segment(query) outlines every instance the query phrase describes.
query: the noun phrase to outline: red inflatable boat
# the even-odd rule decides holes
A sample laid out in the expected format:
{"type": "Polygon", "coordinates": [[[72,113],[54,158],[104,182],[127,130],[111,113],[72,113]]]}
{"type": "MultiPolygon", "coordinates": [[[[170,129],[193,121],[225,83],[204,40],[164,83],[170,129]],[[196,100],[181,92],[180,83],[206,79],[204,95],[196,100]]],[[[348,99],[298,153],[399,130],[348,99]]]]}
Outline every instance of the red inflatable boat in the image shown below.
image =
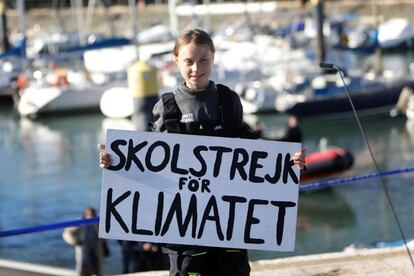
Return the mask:
{"type": "Polygon", "coordinates": [[[317,179],[322,178],[326,178],[338,173],[342,172],[352,167],[353,161],[353,155],[347,150],[342,148],[338,148],[334,147],[336,148],[331,148],[324,151],[316,152],[310,154],[306,156],[305,160],[306,166],[306,170],[301,172],[301,182],[306,182],[317,179]]]}

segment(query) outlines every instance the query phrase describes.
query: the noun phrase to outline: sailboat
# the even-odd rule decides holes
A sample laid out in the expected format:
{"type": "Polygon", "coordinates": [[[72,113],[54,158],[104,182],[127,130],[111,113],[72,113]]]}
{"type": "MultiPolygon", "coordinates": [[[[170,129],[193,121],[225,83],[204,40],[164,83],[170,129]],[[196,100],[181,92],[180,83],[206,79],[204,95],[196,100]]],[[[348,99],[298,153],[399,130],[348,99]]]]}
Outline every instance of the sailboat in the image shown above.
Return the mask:
{"type": "MultiPolygon", "coordinates": [[[[26,39],[24,35],[24,0],[18,0],[17,3],[19,14],[20,22],[19,31],[20,29],[20,34],[14,46],[7,50],[8,46],[7,46],[5,51],[0,53],[0,96],[5,96],[10,97],[16,95],[15,91],[17,78],[20,73],[27,64],[26,55],[26,39]]],[[[5,30],[7,27],[6,21],[0,23],[5,30]]],[[[4,5],[2,8],[5,15],[5,11],[6,5],[4,1],[3,1],[2,5],[4,5]]],[[[8,36],[4,33],[5,37],[3,39],[8,41],[8,36]]],[[[1,41],[5,44],[9,44],[3,41],[1,41]]]]}
{"type": "MultiPolygon", "coordinates": [[[[101,96],[107,89],[115,87],[126,87],[126,75],[125,68],[136,58],[136,54],[130,56],[128,60],[117,60],[119,64],[113,64],[112,68],[106,71],[90,70],[85,62],[91,63],[88,53],[102,49],[117,49],[133,45],[133,39],[118,37],[107,38],[94,36],[95,39],[87,41],[83,27],[82,2],[77,0],[74,4],[74,11],[77,19],[79,34],[73,34],[65,33],[59,34],[61,38],[52,45],[47,41],[43,44],[45,51],[41,50],[32,58],[44,65],[32,69],[31,74],[25,81],[21,83],[19,100],[16,106],[19,114],[23,116],[35,117],[40,114],[45,114],[55,112],[61,112],[95,110],[99,111],[99,104],[101,96]]],[[[94,6],[96,1],[88,1],[87,21],[91,21],[91,2],[94,6]]]]}
{"type": "MultiPolygon", "coordinates": [[[[266,110],[258,108],[249,108],[244,111],[251,111],[256,113],[266,111],[270,111],[293,114],[299,117],[316,116],[314,115],[325,116],[326,114],[342,116],[352,110],[345,92],[344,84],[336,72],[327,72],[318,68],[314,65],[311,70],[305,71],[296,70],[296,74],[301,76],[300,82],[290,81],[290,86],[278,90],[274,102],[273,111],[270,107],[266,110]]],[[[414,80],[408,76],[396,77],[389,74],[385,74],[380,75],[373,72],[344,72],[345,76],[345,82],[351,93],[352,99],[357,110],[367,115],[372,114],[385,113],[389,114],[390,110],[395,106],[404,87],[414,88],[414,80]]],[[[324,49],[319,45],[323,45],[323,37],[321,34],[318,40],[320,57],[319,61],[324,63],[324,49]]],[[[266,99],[264,93],[268,91],[264,89],[256,89],[254,99],[266,99]]]]}
{"type": "Polygon", "coordinates": [[[49,77],[45,77],[52,82],[35,82],[23,89],[20,99],[17,105],[17,110],[21,116],[35,117],[41,114],[86,111],[98,111],[100,99],[105,91],[114,87],[126,87],[125,77],[118,80],[105,80],[105,75],[101,75],[101,79],[102,83],[97,83],[98,77],[95,81],[87,78],[84,72],[68,71],[61,69],[50,73],[49,77]]]}

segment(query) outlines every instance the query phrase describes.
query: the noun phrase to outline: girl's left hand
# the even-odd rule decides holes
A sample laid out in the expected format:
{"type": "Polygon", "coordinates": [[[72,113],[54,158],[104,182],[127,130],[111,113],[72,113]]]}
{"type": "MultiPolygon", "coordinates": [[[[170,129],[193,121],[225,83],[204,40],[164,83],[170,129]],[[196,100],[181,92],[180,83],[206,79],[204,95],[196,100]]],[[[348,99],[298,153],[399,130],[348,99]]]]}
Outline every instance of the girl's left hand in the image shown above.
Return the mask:
{"type": "Polygon", "coordinates": [[[291,160],[293,160],[295,165],[297,165],[302,171],[302,169],[306,169],[305,162],[305,157],[306,147],[303,147],[300,152],[295,153],[291,160]]]}

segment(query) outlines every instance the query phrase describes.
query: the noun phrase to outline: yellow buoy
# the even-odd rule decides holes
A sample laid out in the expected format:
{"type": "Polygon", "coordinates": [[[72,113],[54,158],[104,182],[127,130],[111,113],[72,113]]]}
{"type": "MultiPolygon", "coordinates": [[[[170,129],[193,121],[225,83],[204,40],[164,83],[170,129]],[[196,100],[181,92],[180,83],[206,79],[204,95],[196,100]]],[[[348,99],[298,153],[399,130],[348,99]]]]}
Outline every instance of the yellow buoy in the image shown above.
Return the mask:
{"type": "Polygon", "coordinates": [[[135,63],[130,67],[128,69],[128,86],[134,98],[141,98],[153,96],[158,94],[157,73],[156,69],[148,64],[146,61],[140,60],[135,63]]]}

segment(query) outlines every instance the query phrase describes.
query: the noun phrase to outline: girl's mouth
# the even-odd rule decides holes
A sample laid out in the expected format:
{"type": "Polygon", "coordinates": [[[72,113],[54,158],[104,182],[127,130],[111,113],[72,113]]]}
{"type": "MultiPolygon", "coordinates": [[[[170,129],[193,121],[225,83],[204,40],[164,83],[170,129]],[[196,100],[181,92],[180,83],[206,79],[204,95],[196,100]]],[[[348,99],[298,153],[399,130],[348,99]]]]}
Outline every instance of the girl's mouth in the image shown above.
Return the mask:
{"type": "Polygon", "coordinates": [[[202,74],[203,75],[190,76],[191,79],[199,79],[204,75],[202,74]]]}

